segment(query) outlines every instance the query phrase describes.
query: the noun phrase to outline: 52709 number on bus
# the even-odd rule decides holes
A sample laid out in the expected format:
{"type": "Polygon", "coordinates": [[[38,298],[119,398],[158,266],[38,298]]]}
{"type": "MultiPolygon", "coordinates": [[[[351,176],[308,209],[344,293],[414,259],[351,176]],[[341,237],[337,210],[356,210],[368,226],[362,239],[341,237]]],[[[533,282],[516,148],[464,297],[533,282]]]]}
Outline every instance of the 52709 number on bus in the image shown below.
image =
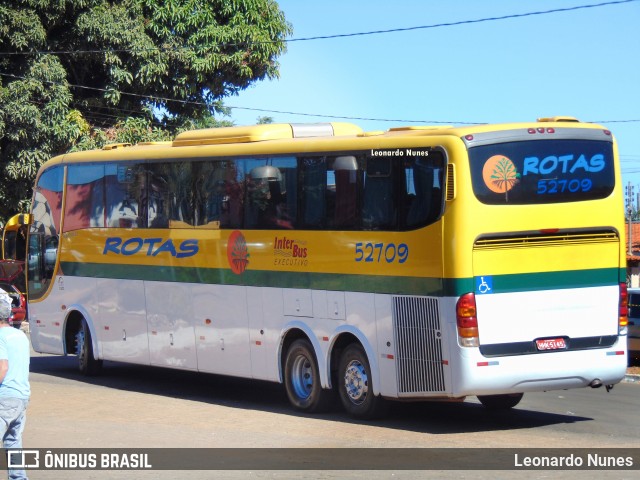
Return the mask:
{"type": "Polygon", "coordinates": [[[568,192],[572,193],[581,192],[587,192],[591,190],[593,186],[593,183],[591,179],[587,178],[579,179],[576,178],[572,179],[543,179],[538,181],[537,188],[537,194],[541,195],[548,194],[563,193],[568,192]]]}
{"type": "Polygon", "coordinates": [[[355,246],[355,262],[361,262],[392,263],[396,262],[402,264],[407,261],[409,254],[409,248],[407,244],[403,243],[398,244],[392,243],[384,243],[358,242],[355,246]]]}

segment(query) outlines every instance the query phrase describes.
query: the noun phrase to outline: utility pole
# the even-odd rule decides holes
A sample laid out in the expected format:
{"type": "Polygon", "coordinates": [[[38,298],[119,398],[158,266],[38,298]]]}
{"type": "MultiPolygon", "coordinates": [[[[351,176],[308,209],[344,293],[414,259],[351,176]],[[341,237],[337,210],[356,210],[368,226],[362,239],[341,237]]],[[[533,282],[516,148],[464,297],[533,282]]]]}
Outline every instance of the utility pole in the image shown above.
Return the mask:
{"type": "Polygon", "coordinates": [[[633,255],[632,248],[633,243],[632,240],[633,235],[632,230],[633,224],[632,220],[633,214],[634,188],[629,181],[626,190],[626,197],[628,221],[628,254],[633,255]]]}

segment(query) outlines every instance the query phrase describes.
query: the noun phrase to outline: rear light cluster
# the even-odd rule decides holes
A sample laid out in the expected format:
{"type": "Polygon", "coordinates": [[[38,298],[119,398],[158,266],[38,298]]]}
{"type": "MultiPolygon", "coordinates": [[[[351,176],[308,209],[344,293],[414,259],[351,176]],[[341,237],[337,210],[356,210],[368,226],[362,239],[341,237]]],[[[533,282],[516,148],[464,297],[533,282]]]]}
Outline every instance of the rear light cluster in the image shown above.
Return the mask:
{"type": "Polygon", "coordinates": [[[468,293],[461,296],[458,300],[456,306],[456,320],[459,342],[462,347],[475,347],[479,346],[479,335],[477,317],[477,311],[474,293],[468,293]]]}
{"type": "Polygon", "coordinates": [[[627,329],[628,323],[628,294],[627,287],[626,283],[620,283],[619,286],[619,334],[625,334],[627,329]]]}
{"type": "MultiPolygon", "coordinates": [[[[468,293],[461,296],[458,300],[456,306],[456,320],[459,344],[464,347],[475,347],[479,346],[479,334],[477,318],[477,310],[474,293],[468,293]]],[[[618,315],[619,329],[619,334],[626,334],[628,323],[628,296],[627,285],[624,283],[619,283],[619,311],[618,315]]]]}

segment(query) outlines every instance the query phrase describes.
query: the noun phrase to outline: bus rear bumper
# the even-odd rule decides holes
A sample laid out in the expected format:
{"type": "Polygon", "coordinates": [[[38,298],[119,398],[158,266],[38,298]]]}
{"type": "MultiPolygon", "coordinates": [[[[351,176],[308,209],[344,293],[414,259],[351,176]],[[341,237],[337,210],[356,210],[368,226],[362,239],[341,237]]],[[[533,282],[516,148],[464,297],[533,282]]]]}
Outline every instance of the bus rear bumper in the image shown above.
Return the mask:
{"type": "Polygon", "coordinates": [[[616,384],[624,378],[627,366],[627,358],[626,337],[620,337],[616,343],[610,348],[555,352],[548,352],[535,354],[503,357],[483,357],[475,347],[472,352],[464,352],[456,363],[459,371],[452,372],[452,396],[479,395],[488,395],[556,390],[616,384]]]}

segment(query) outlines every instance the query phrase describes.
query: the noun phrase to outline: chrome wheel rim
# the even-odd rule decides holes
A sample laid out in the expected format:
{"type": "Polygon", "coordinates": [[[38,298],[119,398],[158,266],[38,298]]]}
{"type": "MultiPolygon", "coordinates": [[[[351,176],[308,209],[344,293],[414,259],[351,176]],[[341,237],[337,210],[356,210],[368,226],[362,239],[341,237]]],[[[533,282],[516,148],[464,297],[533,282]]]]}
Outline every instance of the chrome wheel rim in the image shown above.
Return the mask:
{"type": "Polygon", "coordinates": [[[364,365],[360,362],[356,360],[352,360],[347,366],[344,376],[344,383],[347,395],[352,403],[356,405],[362,404],[366,399],[368,392],[368,377],[364,365]]]}

